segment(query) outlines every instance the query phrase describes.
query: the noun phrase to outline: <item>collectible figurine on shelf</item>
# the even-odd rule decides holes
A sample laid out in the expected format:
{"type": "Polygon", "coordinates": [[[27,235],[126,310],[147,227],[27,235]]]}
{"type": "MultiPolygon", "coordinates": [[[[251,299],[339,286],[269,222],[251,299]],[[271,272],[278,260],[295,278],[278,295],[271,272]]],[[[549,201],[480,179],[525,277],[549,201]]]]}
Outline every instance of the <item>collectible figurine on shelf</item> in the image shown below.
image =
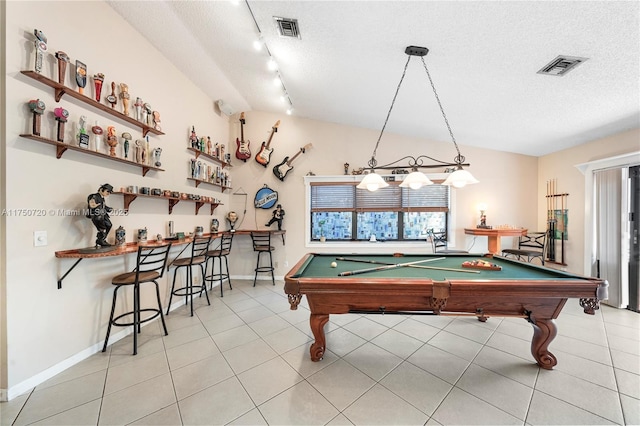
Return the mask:
{"type": "Polygon", "coordinates": [[[83,95],[84,91],[85,86],[86,88],[87,76],[87,69],[86,64],[76,59],[76,82],[78,86],[78,92],[83,95]]]}
{"type": "Polygon", "coordinates": [[[95,151],[98,152],[103,152],[103,128],[101,127],[100,126],[98,121],[96,120],[95,125],[91,128],[93,135],[94,133],[95,151]]]}
{"type": "Polygon", "coordinates": [[[153,150],[154,165],[157,167],[159,167],[161,166],[160,157],[162,152],[162,148],[158,147],[153,150]]]}
{"type": "Polygon", "coordinates": [[[192,126],[192,128],[191,133],[189,139],[191,149],[192,148],[197,149],[198,138],[195,131],[195,126],[192,126]]]}
{"type": "Polygon", "coordinates": [[[104,74],[102,73],[98,73],[93,76],[94,84],[94,90],[95,100],[100,103],[103,83],[104,81],[104,74]]]}
{"type": "Polygon", "coordinates": [[[210,231],[213,233],[214,233],[218,232],[219,224],[219,223],[218,219],[214,218],[215,219],[211,219],[210,231]]]}
{"type": "Polygon", "coordinates": [[[152,109],[150,104],[145,102],[143,105],[142,112],[142,122],[147,125],[151,125],[150,120],[152,109]]]}
{"type": "Polygon", "coordinates": [[[207,146],[206,153],[209,155],[213,154],[212,153],[212,142],[210,137],[208,135],[207,138],[207,146]]]}
{"type": "Polygon", "coordinates": [[[62,51],[58,51],[54,54],[57,59],[58,67],[58,82],[63,85],[64,85],[66,70],[69,59],[68,55],[62,51]]]}
{"type": "Polygon", "coordinates": [[[115,232],[115,242],[117,246],[124,246],[126,243],[126,233],[125,229],[121,226],[119,226],[115,232]]]}
{"type": "Polygon", "coordinates": [[[47,38],[41,30],[34,29],[34,34],[36,38],[35,43],[35,64],[34,69],[36,73],[40,73],[42,69],[44,54],[47,49],[47,38]]]}
{"type": "Polygon", "coordinates": [[[107,129],[107,136],[106,140],[108,145],[110,149],[109,151],[109,155],[115,157],[116,155],[116,147],[118,143],[117,137],[116,134],[116,130],[114,126],[108,126],[107,129]]]}
{"type": "Polygon", "coordinates": [[[235,225],[238,219],[238,215],[235,211],[231,211],[227,214],[226,218],[229,224],[230,230],[230,232],[235,232],[235,225]]]}
{"type": "Polygon", "coordinates": [[[121,136],[124,140],[123,144],[124,156],[125,159],[128,159],[128,156],[130,144],[129,140],[133,139],[131,134],[127,132],[123,132],[121,136]]]}
{"type": "Polygon", "coordinates": [[[144,103],[140,97],[136,97],[136,100],[134,104],[135,110],[136,115],[135,118],[137,121],[142,121],[142,108],[144,103]]]}
{"type": "Polygon", "coordinates": [[[65,124],[69,116],[69,114],[67,110],[61,107],[59,107],[54,109],[55,118],[58,123],[57,136],[57,141],[64,142],[64,138],[65,124]]]}
{"type": "Polygon", "coordinates": [[[120,83],[120,99],[122,100],[123,110],[123,114],[127,116],[129,116],[129,103],[130,95],[128,91],[128,85],[124,83],[120,83]]]}
{"type": "Polygon", "coordinates": [[[161,123],[160,117],[160,113],[157,111],[153,111],[152,116],[153,114],[153,126],[155,130],[160,131],[161,131],[160,121],[161,123]]]}
{"type": "Polygon", "coordinates": [[[97,193],[91,194],[87,197],[88,209],[87,217],[90,218],[97,231],[96,242],[96,246],[107,247],[112,245],[105,241],[112,226],[109,216],[109,212],[111,212],[113,208],[106,206],[106,200],[113,191],[112,185],[105,183],[98,189],[97,193]]]}
{"type": "Polygon", "coordinates": [[[32,134],[39,136],[41,129],[41,117],[45,110],[45,103],[39,99],[38,99],[28,101],[28,105],[33,115],[33,119],[32,134]]]}
{"type": "Polygon", "coordinates": [[[344,163],[343,168],[344,166],[344,175],[348,175],[349,174],[348,170],[350,165],[348,164],[350,163],[344,163]]]}
{"type": "Polygon", "coordinates": [[[272,212],[272,216],[271,220],[267,223],[266,222],[265,226],[270,226],[275,222],[277,222],[278,227],[278,231],[282,229],[282,221],[285,215],[285,212],[282,208],[281,204],[277,204],[276,209],[272,212]]]}
{"type": "Polygon", "coordinates": [[[81,115],[79,119],[78,126],[79,127],[78,132],[78,143],[79,147],[86,149],[90,148],[89,147],[89,136],[86,131],[85,127],[87,118],[83,115],[81,115]]]}
{"type": "Polygon", "coordinates": [[[111,94],[106,97],[107,102],[111,104],[112,109],[114,109],[116,104],[117,104],[117,98],[115,94],[115,90],[116,84],[117,83],[113,82],[111,84],[111,94]]]}

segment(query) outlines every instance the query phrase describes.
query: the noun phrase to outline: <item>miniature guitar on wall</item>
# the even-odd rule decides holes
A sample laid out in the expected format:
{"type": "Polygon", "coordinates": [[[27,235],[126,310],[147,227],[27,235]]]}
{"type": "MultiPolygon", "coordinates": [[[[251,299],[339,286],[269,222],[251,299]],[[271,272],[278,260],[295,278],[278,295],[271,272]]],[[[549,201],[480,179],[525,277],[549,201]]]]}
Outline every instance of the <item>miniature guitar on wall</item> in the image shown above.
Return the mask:
{"type": "Polygon", "coordinates": [[[265,167],[267,166],[270,161],[270,157],[273,152],[273,149],[270,149],[270,144],[272,140],[274,133],[277,132],[280,123],[279,119],[272,128],[272,132],[267,142],[263,142],[260,151],[256,154],[255,158],[258,163],[265,167]]]}
{"type": "Polygon", "coordinates": [[[285,157],[283,161],[277,165],[273,167],[273,173],[279,180],[283,181],[287,175],[293,168],[291,164],[299,155],[304,153],[313,146],[310,142],[303,147],[289,160],[289,156],[285,157]]]}
{"type": "Polygon", "coordinates": [[[242,112],[239,119],[241,126],[241,135],[240,139],[236,138],[237,147],[236,154],[236,158],[245,161],[251,157],[251,154],[249,146],[251,141],[244,141],[243,127],[245,123],[245,119],[244,112],[242,112]]]}

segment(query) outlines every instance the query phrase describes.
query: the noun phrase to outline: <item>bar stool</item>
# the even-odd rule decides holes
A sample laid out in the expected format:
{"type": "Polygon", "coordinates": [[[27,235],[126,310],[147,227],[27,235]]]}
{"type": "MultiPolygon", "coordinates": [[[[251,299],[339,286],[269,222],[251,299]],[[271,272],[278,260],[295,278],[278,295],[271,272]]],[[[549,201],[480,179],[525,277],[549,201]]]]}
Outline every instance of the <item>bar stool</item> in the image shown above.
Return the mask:
{"type": "Polygon", "coordinates": [[[205,272],[204,267],[206,260],[206,254],[212,237],[193,237],[191,256],[177,259],[173,261],[171,265],[175,267],[174,275],[169,302],[167,309],[168,316],[173,295],[185,297],[185,304],[190,304],[191,312],[191,316],[193,316],[193,295],[204,293],[207,299],[209,305],[211,304],[206,291],[205,272]],[[186,267],[186,281],[185,286],[176,289],[175,284],[178,271],[181,267],[186,267]],[[197,286],[193,286],[193,273],[192,266],[200,266],[202,277],[202,284],[197,286]]]}
{"type": "Polygon", "coordinates": [[[112,307],[109,322],[102,352],[106,351],[112,326],[134,326],[133,335],[133,355],[137,355],[137,335],[141,330],[141,324],[152,320],[160,315],[165,334],[168,335],[167,329],[163,315],[162,310],[159,287],[157,280],[162,277],[166,266],[169,251],[171,243],[167,244],[150,246],[139,246],[137,254],[136,267],[134,271],[117,275],[112,279],[112,283],[115,287],[114,289],[112,307]],[[114,318],[118,290],[124,286],[133,286],[133,310],[122,314],[114,318]],[[157,308],[140,308],[140,284],[150,282],[155,284],[157,300],[157,308]],[[133,322],[119,322],[117,321],[129,315],[133,315],[133,322]],[[150,312],[154,314],[144,319],[141,319],[141,312],[150,312]]]}
{"type": "Polygon", "coordinates": [[[216,249],[208,251],[205,255],[206,259],[205,266],[205,273],[208,269],[209,260],[211,259],[212,263],[211,274],[205,276],[205,281],[211,281],[211,288],[212,290],[214,280],[219,279],[220,283],[220,287],[221,297],[223,297],[223,280],[225,277],[228,281],[231,290],[232,286],[229,273],[228,259],[227,257],[230,253],[234,234],[228,231],[222,234],[220,244],[216,249]],[[214,273],[216,261],[218,258],[219,268],[219,273],[214,273]],[[224,258],[226,269],[226,273],[223,273],[222,264],[222,258],[224,258]]]}
{"type": "Polygon", "coordinates": [[[274,249],[270,242],[271,238],[271,232],[267,231],[256,231],[250,233],[253,244],[253,249],[257,254],[257,260],[253,286],[255,287],[258,273],[270,273],[271,275],[273,285],[275,285],[274,274],[274,269],[272,259],[272,252],[274,249]],[[268,254],[269,265],[260,266],[261,255],[265,253],[268,254]]]}

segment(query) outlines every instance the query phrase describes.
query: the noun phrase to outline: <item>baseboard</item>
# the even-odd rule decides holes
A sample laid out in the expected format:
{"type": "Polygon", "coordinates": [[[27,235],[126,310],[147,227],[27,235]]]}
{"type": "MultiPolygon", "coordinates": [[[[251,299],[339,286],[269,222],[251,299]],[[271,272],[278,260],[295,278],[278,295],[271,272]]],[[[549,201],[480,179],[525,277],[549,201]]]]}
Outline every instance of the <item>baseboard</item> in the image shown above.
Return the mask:
{"type": "MultiPolygon", "coordinates": [[[[0,389],[0,401],[8,401],[14,398],[32,390],[37,386],[41,384],[67,369],[88,358],[96,353],[101,351],[104,344],[104,340],[100,341],[68,358],[20,383],[7,389],[0,389]]],[[[126,337],[132,333],[133,327],[126,327],[111,335],[110,338],[110,345],[126,337]]],[[[177,302],[173,303],[169,308],[170,312],[184,305],[184,298],[180,297],[177,302]]],[[[232,279],[247,280],[254,280],[254,275],[248,276],[232,276],[232,279]]],[[[256,281],[271,281],[271,278],[266,276],[259,276],[256,281]]],[[[159,319],[143,324],[143,327],[158,320],[159,319]]],[[[219,286],[219,281],[213,285],[213,289],[219,286]]],[[[276,280],[283,280],[283,277],[275,277],[276,280]]],[[[226,278],[223,283],[227,281],[226,278]]]]}

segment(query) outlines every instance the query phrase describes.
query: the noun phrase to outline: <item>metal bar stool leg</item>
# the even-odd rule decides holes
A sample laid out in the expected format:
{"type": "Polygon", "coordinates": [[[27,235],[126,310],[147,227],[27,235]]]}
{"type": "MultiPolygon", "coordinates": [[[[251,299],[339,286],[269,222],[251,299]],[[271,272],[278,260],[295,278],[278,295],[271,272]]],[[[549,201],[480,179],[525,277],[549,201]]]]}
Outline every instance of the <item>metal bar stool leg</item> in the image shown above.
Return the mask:
{"type": "Polygon", "coordinates": [[[108,345],[108,341],[110,336],[111,327],[112,327],[115,310],[117,297],[117,291],[121,287],[117,286],[114,290],[112,305],[111,313],[110,315],[109,322],[105,339],[103,347],[102,352],[105,352],[108,345]]]}

